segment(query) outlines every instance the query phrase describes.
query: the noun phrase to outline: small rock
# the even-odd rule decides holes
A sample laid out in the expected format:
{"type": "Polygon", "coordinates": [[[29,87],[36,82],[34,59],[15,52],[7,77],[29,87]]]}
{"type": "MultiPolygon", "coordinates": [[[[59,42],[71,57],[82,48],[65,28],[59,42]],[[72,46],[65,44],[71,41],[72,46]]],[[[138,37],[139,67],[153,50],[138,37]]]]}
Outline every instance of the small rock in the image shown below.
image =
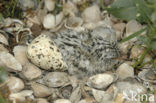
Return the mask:
{"type": "Polygon", "coordinates": [[[6,45],[8,45],[8,41],[6,37],[2,34],[0,32],[0,43],[2,43],[6,45]]]}
{"type": "Polygon", "coordinates": [[[49,88],[41,84],[37,83],[32,83],[31,86],[34,92],[34,95],[37,97],[42,97],[40,98],[48,96],[52,93],[49,88]]]}
{"type": "Polygon", "coordinates": [[[0,44],[0,52],[9,52],[4,46],[3,44],[0,44]]]}
{"type": "Polygon", "coordinates": [[[49,103],[46,99],[42,98],[38,98],[40,99],[37,99],[37,103],[49,103]]]}
{"type": "Polygon", "coordinates": [[[6,52],[0,52],[0,62],[1,60],[0,64],[1,66],[5,66],[11,70],[12,71],[22,71],[22,66],[10,53],[6,52]]]}
{"type": "Polygon", "coordinates": [[[115,103],[125,103],[124,100],[125,99],[123,94],[121,93],[119,93],[115,99],[115,103]]]}
{"type": "MultiPolygon", "coordinates": [[[[138,58],[136,59],[140,58],[143,53],[144,53],[145,49],[141,46],[136,45],[132,47],[130,57],[131,59],[135,59],[138,58]]],[[[147,54],[144,59],[143,62],[144,63],[149,62],[151,60],[151,56],[148,54],[147,54]]],[[[149,65],[147,65],[147,68],[149,68],[149,65]]],[[[145,66],[146,66],[146,65],[145,64],[145,66]]]]}
{"type": "Polygon", "coordinates": [[[77,30],[76,28],[82,27],[80,26],[83,24],[83,20],[79,17],[69,17],[65,23],[66,28],[77,30]]]}
{"type": "Polygon", "coordinates": [[[81,89],[82,88],[78,87],[72,92],[70,99],[71,102],[74,103],[78,103],[80,101],[82,93],[81,95],[81,89]]]}
{"type": "Polygon", "coordinates": [[[16,59],[17,60],[23,65],[28,62],[28,60],[26,54],[27,46],[23,46],[17,45],[19,46],[15,46],[13,50],[14,54],[14,55],[16,59]]]}
{"type": "Polygon", "coordinates": [[[106,73],[102,73],[104,74],[98,74],[93,76],[88,79],[87,84],[88,86],[99,89],[103,89],[107,87],[113,82],[115,77],[113,75],[106,73]]]}
{"type": "Polygon", "coordinates": [[[55,0],[45,0],[44,2],[45,6],[48,11],[53,11],[55,7],[55,0]]]}
{"type": "Polygon", "coordinates": [[[64,85],[69,83],[68,75],[66,73],[62,72],[53,72],[46,74],[46,76],[44,78],[44,82],[45,82],[47,86],[52,87],[57,87],[64,86],[64,85]]]}
{"type": "Polygon", "coordinates": [[[130,58],[132,59],[137,58],[139,58],[142,54],[144,51],[145,50],[141,47],[137,46],[133,46],[131,50],[130,58]]]}
{"type": "Polygon", "coordinates": [[[125,100],[124,103],[138,103],[138,101],[130,100],[125,100]]]}
{"type": "Polygon", "coordinates": [[[120,40],[122,37],[123,32],[126,25],[125,23],[116,23],[118,24],[114,24],[113,27],[115,28],[117,40],[120,40]]]}
{"type": "Polygon", "coordinates": [[[95,5],[92,6],[87,8],[83,11],[82,16],[83,20],[88,23],[91,22],[97,22],[101,20],[101,18],[99,6],[95,5]]]}
{"type": "Polygon", "coordinates": [[[138,77],[144,81],[147,82],[156,83],[156,71],[153,70],[155,69],[150,69],[152,68],[148,69],[143,69],[140,73],[139,71],[138,77]]]}
{"type": "Polygon", "coordinates": [[[24,89],[24,82],[19,78],[15,77],[11,77],[10,76],[9,81],[7,84],[8,88],[9,86],[10,91],[14,93],[17,92],[22,91],[20,90],[24,89]]]}
{"type": "Polygon", "coordinates": [[[29,80],[31,80],[35,79],[39,77],[41,77],[42,73],[40,69],[36,66],[30,63],[26,63],[23,67],[23,68],[22,72],[25,77],[29,80]]]}
{"type": "Polygon", "coordinates": [[[94,101],[92,100],[87,99],[83,99],[78,102],[79,103],[94,103],[94,101]]]}
{"type": "Polygon", "coordinates": [[[34,39],[28,47],[27,52],[27,56],[31,61],[31,62],[40,67],[43,69],[50,70],[48,69],[57,70],[65,70],[67,66],[65,62],[64,63],[62,55],[61,53],[58,48],[57,48],[55,44],[48,35],[41,34],[41,35],[34,39]]]}
{"type": "Polygon", "coordinates": [[[79,103],[88,103],[86,99],[84,99],[78,102],[79,103]]]}
{"type": "Polygon", "coordinates": [[[49,29],[56,27],[55,26],[55,16],[51,14],[47,14],[44,18],[43,23],[44,28],[49,29]]]}
{"type": "MultiPolygon", "coordinates": [[[[140,24],[135,20],[133,20],[129,21],[126,25],[126,32],[125,37],[127,37],[136,32],[142,29],[142,25],[140,24]]],[[[133,42],[137,40],[136,36],[135,38],[131,39],[132,42],[133,40],[133,42]]]]}
{"type": "Polygon", "coordinates": [[[19,4],[21,4],[19,6],[24,10],[26,10],[34,8],[35,4],[34,4],[33,0],[19,0],[19,4]]]}
{"type": "Polygon", "coordinates": [[[113,96],[111,94],[107,93],[104,91],[93,89],[92,88],[92,92],[95,99],[98,103],[110,103],[112,100],[113,96]]]}
{"type": "Polygon", "coordinates": [[[121,43],[119,43],[119,48],[122,53],[126,55],[127,55],[127,54],[132,46],[132,43],[128,41],[127,42],[121,43]]]}
{"type": "Polygon", "coordinates": [[[53,102],[56,103],[73,103],[71,102],[67,99],[59,99],[53,102]]]}
{"type": "Polygon", "coordinates": [[[78,12],[77,6],[72,2],[70,1],[67,1],[63,6],[63,12],[65,15],[74,16],[75,16],[76,12],[77,14],[78,12]]]}
{"type": "Polygon", "coordinates": [[[69,99],[71,95],[73,87],[71,85],[63,87],[60,91],[63,97],[67,99],[69,99]]]}
{"type": "Polygon", "coordinates": [[[53,29],[54,28],[59,24],[60,24],[63,18],[63,13],[62,12],[60,13],[55,16],[52,14],[48,14],[44,17],[43,24],[44,28],[49,29],[53,29]]]}
{"type": "Polygon", "coordinates": [[[133,94],[138,94],[136,95],[141,94],[145,94],[147,91],[145,87],[140,83],[133,78],[128,78],[123,81],[119,81],[114,85],[117,87],[119,91],[119,93],[123,93],[125,95],[123,96],[127,96],[131,98],[132,98],[133,94]]]}
{"type": "Polygon", "coordinates": [[[23,91],[16,93],[11,93],[9,97],[9,99],[13,101],[24,102],[26,98],[31,97],[29,98],[34,98],[32,94],[33,94],[33,91],[31,90],[23,90],[23,91]]]}
{"type": "Polygon", "coordinates": [[[119,79],[121,79],[122,80],[127,78],[130,77],[134,78],[134,68],[127,64],[128,63],[124,63],[122,64],[118,67],[117,71],[116,71],[119,77],[119,79]]]}

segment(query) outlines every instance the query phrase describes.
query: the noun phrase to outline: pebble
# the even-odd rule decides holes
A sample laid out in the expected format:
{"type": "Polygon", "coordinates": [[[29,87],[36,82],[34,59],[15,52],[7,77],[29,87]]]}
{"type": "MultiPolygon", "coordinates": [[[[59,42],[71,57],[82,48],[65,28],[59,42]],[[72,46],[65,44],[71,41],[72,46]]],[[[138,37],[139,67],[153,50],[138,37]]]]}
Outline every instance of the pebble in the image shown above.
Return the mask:
{"type": "Polygon", "coordinates": [[[0,52],[9,52],[4,46],[3,44],[0,44],[0,52]]]}
{"type": "Polygon", "coordinates": [[[16,93],[11,93],[9,97],[9,99],[13,101],[24,102],[26,98],[30,97],[30,98],[34,99],[33,95],[33,91],[31,90],[23,90],[23,91],[16,93]]]}
{"type": "Polygon", "coordinates": [[[48,14],[44,17],[43,24],[44,28],[49,29],[56,27],[55,26],[55,16],[52,14],[48,14]]]}
{"type": "Polygon", "coordinates": [[[131,93],[141,94],[145,94],[147,91],[145,87],[140,83],[133,78],[128,78],[123,81],[119,81],[114,85],[118,88],[119,92],[120,93],[122,93],[126,96],[131,97],[134,95],[131,93]]]}
{"type": "Polygon", "coordinates": [[[29,62],[26,55],[27,46],[17,45],[19,46],[15,46],[13,50],[15,58],[17,58],[15,59],[19,61],[17,62],[19,62],[23,65],[28,62],[29,62]]]}
{"type": "Polygon", "coordinates": [[[49,88],[44,85],[37,83],[32,83],[31,86],[35,96],[40,98],[45,97],[51,95],[52,92],[51,92],[49,88]]]}
{"type": "MultiPolygon", "coordinates": [[[[142,29],[142,25],[140,24],[135,20],[130,20],[126,25],[126,32],[125,37],[127,37],[136,32],[142,29]]],[[[137,40],[137,37],[134,38],[129,41],[133,41],[133,42],[137,40]]]]}
{"type": "Polygon", "coordinates": [[[119,48],[122,53],[126,55],[127,55],[129,51],[132,46],[132,43],[128,41],[127,42],[121,43],[119,43],[119,48]]]}
{"type": "Polygon", "coordinates": [[[22,74],[23,72],[23,74],[28,80],[32,80],[38,78],[42,76],[42,73],[40,69],[36,66],[30,63],[26,63],[23,67],[22,74]]]}
{"type": "Polygon", "coordinates": [[[98,74],[90,77],[87,82],[87,85],[91,87],[99,89],[103,89],[109,86],[114,80],[114,76],[112,74],[104,73],[102,74],[98,74]]]}
{"type": "Polygon", "coordinates": [[[81,27],[83,23],[83,20],[79,17],[69,17],[66,22],[66,28],[77,30],[76,28],[81,27]]]}
{"type": "Polygon", "coordinates": [[[55,7],[55,1],[53,0],[44,0],[45,7],[46,7],[48,11],[53,11],[55,7]]]}
{"type": "Polygon", "coordinates": [[[3,66],[7,66],[5,67],[9,68],[10,71],[22,71],[22,65],[15,59],[16,58],[9,53],[7,52],[0,52],[0,62],[1,60],[0,65],[3,66]]]}
{"type": "Polygon", "coordinates": [[[144,69],[138,73],[138,77],[144,81],[145,82],[147,82],[156,83],[156,70],[155,72],[153,67],[153,69],[149,68],[151,69],[144,69]]]}
{"type": "Polygon", "coordinates": [[[20,78],[14,77],[9,77],[9,83],[8,81],[7,85],[9,88],[11,92],[15,93],[21,91],[23,88],[24,90],[24,83],[20,78]]]}
{"type": "Polygon", "coordinates": [[[87,99],[83,99],[78,102],[79,103],[95,103],[91,100],[87,99]]]}
{"type": "Polygon", "coordinates": [[[4,43],[2,44],[8,45],[8,41],[4,35],[0,33],[0,43],[4,43]]]}
{"type": "Polygon", "coordinates": [[[39,67],[43,68],[42,69],[48,70],[52,69],[50,70],[66,70],[66,66],[67,66],[65,62],[64,63],[62,55],[61,53],[54,43],[51,39],[50,36],[43,34],[41,34],[41,35],[34,39],[28,47],[27,52],[27,56],[30,60],[33,63],[39,67]]]}
{"type": "Polygon", "coordinates": [[[72,2],[71,1],[67,1],[63,6],[63,12],[65,15],[74,16],[76,16],[74,15],[78,13],[78,11],[77,6],[72,2]]]}
{"type": "Polygon", "coordinates": [[[101,20],[101,16],[99,6],[95,5],[92,6],[87,8],[83,11],[82,16],[83,19],[86,23],[93,22],[95,23],[101,20]]]}
{"type": "Polygon", "coordinates": [[[34,8],[35,4],[34,4],[33,0],[19,0],[19,4],[21,4],[19,6],[24,10],[26,10],[34,8]]]}
{"type": "MultiPolygon", "coordinates": [[[[144,53],[145,49],[142,47],[138,45],[136,45],[132,47],[131,51],[130,58],[134,60],[135,59],[136,59],[140,58],[143,53],[144,53]]],[[[144,63],[149,62],[151,60],[151,56],[148,54],[147,54],[144,59],[143,62],[144,63]]],[[[147,69],[148,68],[151,66],[147,65],[147,69]]],[[[146,65],[145,64],[145,66],[146,66],[146,65]]]]}
{"type": "Polygon", "coordinates": [[[59,99],[53,102],[56,103],[73,103],[71,102],[67,99],[59,99]]]}
{"type": "Polygon", "coordinates": [[[125,23],[116,23],[118,24],[114,24],[113,26],[116,32],[117,41],[118,39],[119,41],[122,37],[122,35],[126,25],[125,23]]]}
{"type": "Polygon", "coordinates": [[[42,98],[38,98],[37,101],[37,103],[49,103],[46,99],[42,98]]]}
{"type": "Polygon", "coordinates": [[[131,59],[138,58],[141,56],[144,51],[145,50],[141,47],[136,45],[132,47],[130,57],[131,59]]]}
{"type": "Polygon", "coordinates": [[[130,77],[134,78],[134,68],[127,64],[128,63],[124,63],[122,64],[118,67],[117,71],[116,71],[119,77],[119,79],[121,79],[122,80],[127,78],[130,77]]]}
{"type": "Polygon", "coordinates": [[[43,24],[44,28],[49,29],[53,29],[59,24],[60,24],[64,16],[62,12],[60,13],[55,16],[52,14],[48,14],[44,17],[43,24]]]}
{"type": "Polygon", "coordinates": [[[105,92],[105,91],[100,90],[92,89],[92,93],[95,99],[98,103],[110,103],[113,97],[114,96],[110,94],[105,92]]]}
{"type": "Polygon", "coordinates": [[[48,72],[44,78],[44,81],[47,86],[50,87],[58,87],[63,86],[69,83],[69,79],[67,74],[63,72],[50,72],[49,74],[48,72]]]}
{"type": "Polygon", "coordinates": [[[86,99],[82,99],[82,100],[77,103],[88,103],[86,99]]]}
{"type": "Polygon", "coordinates": [[[78,87],[72,92],[70,99],[71,102],[74,103],[78,103],[80,101],[82,94],[81,93],[81,89],[82,88],[78,87]]]}

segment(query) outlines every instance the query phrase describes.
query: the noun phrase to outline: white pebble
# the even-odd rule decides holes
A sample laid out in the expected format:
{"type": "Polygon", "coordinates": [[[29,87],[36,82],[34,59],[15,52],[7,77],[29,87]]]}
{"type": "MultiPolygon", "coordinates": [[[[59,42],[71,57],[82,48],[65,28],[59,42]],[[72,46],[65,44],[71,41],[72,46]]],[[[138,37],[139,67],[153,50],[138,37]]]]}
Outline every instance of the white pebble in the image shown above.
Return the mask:
{"type": "Polygon", "coordinates": [[[33,92],[32,90],[23,90],[23,91],[16,93],[11,93],[9,97],[10,100],[15,101],[21,102],[25,101],[25,99],[29,97],[33,99],[34,99],[33,94],[32,96],[33,92]]]}
{"type": "MultiPolygon", "coordinates": [[[[129,21],[126,25],[126,32],[125,37],[127,37],[136,32],[142,29],[142,25],[140,24],[135,20],[133,20],[129,21]]],[[[133,40],[133,42],[137,40],[136,36],[135,38],[131,39],[132,42],[133,40]]]]}
{"type": "Polygon", "coordinates": [[[39,77],[41,77],[42,73],[40,69],[36,66],[30,63],[26,63],[23,68],[22,72],[25,77],[29,80],[31,80],[35,79],[39,77]]]}
{"type": "Polygon", "coordinates": [[[77,14],[78,12],[77,6],[72,2],[70,1],[66,1],[68,2],[64,4],[63,7],[63,12],[65,15],[74,16],[75,16],[76,12],[77,14]]]}
{"type": "Polygon", "coordinates": [[[56,17],[55,26],[59,25],[61,22],[64,16],[62,11],[61,13],[60,11],[60,13],[56,15],[56,17]]]}
{"type": "Polygon", "coordinates": [[[104,91],[100,90],[92,89],[92,93],[95,99],[98,103],[105,103],[103,102],[108,103],[110,103],[111,99],[112,101],[113,96],[110,94],[104,91]]]}
{"type": "Polygon", "coordinates": [[[142,54],[144,51],[145,50],[141,47],[137,46],[133,46],[131,50],[130,58],[134,59],[135,58],[139,58],[142,54]]]}
{"type": "Polygon", "coordinates": [[[95,5],[92,6],[87,8],[83,11],[82,16],[83,20],[88,23],[89,22],[95,22],[95,23],[101,20],[101,16],[99,8],[99,6],[95,5]]]}
{"type": "Polygon", "coordinates": [[[26,54],[27,46],[23,46],[17,45],[19,46],[15,46],[13,50],[14,54],[14,55],[16,59],[17,60],[23,65],[28,62],[28,60],[26,54]]]}
{"type": "Polygon", "coordinates": [[[121,43],[119,43],[119,48],[123,54],[127,55],[127,54],[132,46],[132,43],[128,41],[127,42],[121,43]]]}
{"type": "Polygon", "coordinates": [[[24,10],[30,9],[34,8],[35,4],[34,4],[33,0],[19,0],[19,6],[24,10]]]}
{"type": "Polygon", "coordinates": [[[116,71],[119,77],[119,79],[123,79],[122,80],[127,78],[130,77],[134,77],[134,68],[127,64],[128,63],[124,63],[122,64],[118,67],[117,71],[116,71]]]}
{"type": "Polygon", "coordinates": [[[63,86],[69,82],[68,75],[66,73],[62,72],[50,72],[49,74],[48,72],[44,78],[44,82],[45,82],[47,86],[52,87],[58,87],[63,86]]]}
{"type": "Polygon", "coordinates": [[[55,101],[53,102],[55,103],[72,103],[67,99],[59,99],[55,101]]]}
{"type": "Polygon", "coordinates": [[[126,25],[125,23],[116,23],[118,24],[114,24],[113,26],[116,32],[117,41],[118,39],[119,41],[122,37],[123,32],[126,25]]]}
{"type": "Polygon", "coordinates": [[[133,96],[132,93],[134,93],[138,95],[140,94],[144,94],[147,93],[147,89],[144,87],[146,86],[144,86],[133,78],[128,78],[123,81],[118,81],[115,85],[119,91],[117,92],[119,93],[123,93],[130,98],[134,97],[133,96]]]}
{"type": "Polygon", "coordinates": [[[43,24],[44,28],[49,29],[53,29],[54,28],[59,24],[60,24],[63,18],[63,13],[62,12],[60,13],[55,16],[52,14],[48,14],[44,17],[43,24]]]}
{"type": "Polygon", "coordinates": [[[53,0],[45,0],[44,3],[45,3],[45,7],[46,7],[48,11],[53,11],[55,7],[55,1],[53,0]]]}
{"type": "Polygon", "coordinates": [[[43,23],[44,28],[49,29],[56,27],[55,26],[55,16],[51,14],[47,14],[44,18],[43,23]]]}
{"type": "Polygon", "coordinates": [[[37,99],[37,103],[49,103],[46,99],[42,98],[38,98],[40,99],[37,99]]]}
{"type": "Polygon", "coordinates": [[[99,89],[103,89],[110,85],[114,80],[114,79],[113,75],[106,73],[102,73],[104,74],[98,74],[93,76],[88,79],[87,84],[88,86],[99,89]]]}
{"type": "Polygon", "coordinates": [[[11,92],[18,92],[22,90],[23,88],[24,90],[24,83],[20,78],[14,77],[10,77],[9,79],[9,83],[8,81],[7,85],[9,88],[11,92]]]}
{"type": "Polygon", "coordinates": [[[4,46],[3,44],[0,44],[0,52],[9,52],[4,46]]]}
{"type": "Polygon", "coordinates": [[[8,41],[4,35],[0,33],[0,43],[4,43],[2,44],[8,45],[8,41]]]}
{"type": "Polygon", "coordinates": [[[16,58],[9,53],[7,52],[0,52],[0,62],[1,60],[0,64],[1,66],[5,66],[11,70],[12,71],[22,71],[22,65],[15,59],[16,58]]]}
{"type": "Polygon", "coordinates": [[[31,85],[33,92],[34,90],[34,95],[37,97],[45,97],[50,95],[51,94],[51,90],[47,87],[44,85],[37,83],[32,83],[32,85],[31,85]]]}

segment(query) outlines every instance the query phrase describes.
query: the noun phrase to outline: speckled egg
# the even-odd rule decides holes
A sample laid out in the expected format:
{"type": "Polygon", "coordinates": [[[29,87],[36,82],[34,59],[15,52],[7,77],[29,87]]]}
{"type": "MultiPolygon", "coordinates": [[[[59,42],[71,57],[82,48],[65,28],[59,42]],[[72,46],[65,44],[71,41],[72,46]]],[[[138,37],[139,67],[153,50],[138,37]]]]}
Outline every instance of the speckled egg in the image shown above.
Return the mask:
{"type": "Polygon", "coordinates": [[[67,65],[66,64],[63,59],[62,55],[58,48],[57,48],[55,44],[50,37],[50,36],[43,34],[41,34],[41,35],[34,39],[28,47],[27,52],[27,56],[30,61],[36,65],[42,68],[42,69],[49,70],[62,70],[60,71],[66,70],[67,65]]]}

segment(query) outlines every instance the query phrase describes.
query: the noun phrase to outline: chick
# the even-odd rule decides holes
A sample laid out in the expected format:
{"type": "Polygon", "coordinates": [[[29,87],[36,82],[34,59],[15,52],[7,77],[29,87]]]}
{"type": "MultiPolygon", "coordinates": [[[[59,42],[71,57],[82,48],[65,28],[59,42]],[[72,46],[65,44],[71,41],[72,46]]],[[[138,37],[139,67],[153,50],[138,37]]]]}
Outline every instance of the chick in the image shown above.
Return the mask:
{"type": "Polygon", "coordinates": [[[64,59],[68,66],[68,71],[71,75],[75,75],[79,77],[87,76],[91,76],[91,75],[104,72],[111,69],[112,68],[115,63],[116,65],[117,60],[114,59],[118,57],[119,57],[120,54],[118,49],[117,46],[116,38],[115,34],[114,29],[106,27],[98,27],[93,30],[87,30],[83,32],[79,32],[72,30],[66,30],[55,33],[55,34],[52,38],[55,43],[60,50],[60,51],[62,54],[64,59]]]}

